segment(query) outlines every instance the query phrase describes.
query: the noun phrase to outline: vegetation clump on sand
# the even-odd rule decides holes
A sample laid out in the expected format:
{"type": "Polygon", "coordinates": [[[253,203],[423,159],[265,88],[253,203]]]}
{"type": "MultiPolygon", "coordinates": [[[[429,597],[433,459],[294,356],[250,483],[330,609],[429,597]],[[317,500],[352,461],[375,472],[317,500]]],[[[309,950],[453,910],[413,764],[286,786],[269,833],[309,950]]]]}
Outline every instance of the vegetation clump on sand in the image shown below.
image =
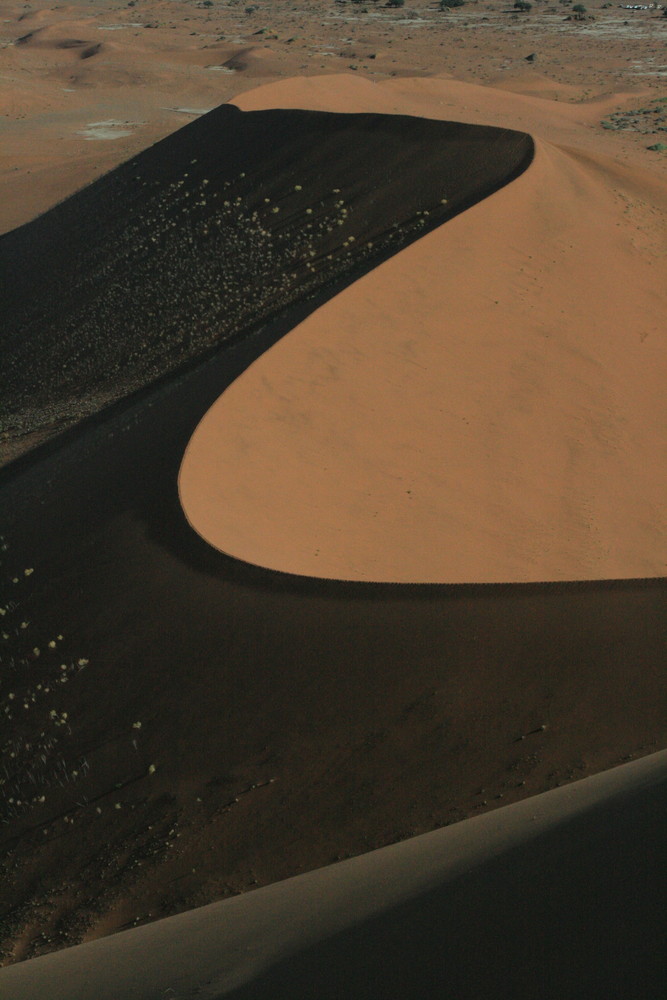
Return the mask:
{"type": "Polygon", "coordinates": [[[642,134],[658,134],[662,132],[667,132],[667,97],[662,97],[654,100],[640,108],[635,108],[613,112],[601,122],[602,127],[607,130],[636,132],[642,134]]]}
{"type": "MultiPolygon", "coordinates": [[[[3,559],[0,568],[4,576],[0,593],[0,718],[9,725],[9,734],[0,745],[0,822],[5,824],[32,808],[43,805],[53,784],[74,781],[80,774],[85,775],[90,765],[84,756],[67,762],[63,754],[63,745],[71,731],[62,688],[88,665],[88,660],[71,652],[70,643],[59,633],[48,639],[30,617],[30,610],[33,568],[27,568],[8,575],[3,559]]],[[[5,552],[9,547],[3,538],[2,547],[5,552]]]]}

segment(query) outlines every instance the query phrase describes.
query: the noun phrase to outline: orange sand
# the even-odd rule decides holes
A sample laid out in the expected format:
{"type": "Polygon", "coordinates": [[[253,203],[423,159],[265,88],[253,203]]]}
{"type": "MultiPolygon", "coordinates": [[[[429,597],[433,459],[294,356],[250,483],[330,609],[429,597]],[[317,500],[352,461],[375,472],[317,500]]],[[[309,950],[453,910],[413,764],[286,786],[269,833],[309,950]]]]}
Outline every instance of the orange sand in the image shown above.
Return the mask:
{"type": "Polygon", "coordinates": [[[264,355],[227,390],[200,423],[186,451],[180,475],[181,500],[190,524],[214,547],[248,562],[291,573],[356,580],[415,582],[505,582],[662,576],[666,568],[665,473],[664,215],[667,185],[646,171],[576,149],[591,110],[433,78],[376,85],[349,78],[288,81],[244,95],[236,102],[245,110],[271,105],[413,113],[531,130],[538,140],[535,163],[516,181],[403,251],[330,301],[264,355]]]}

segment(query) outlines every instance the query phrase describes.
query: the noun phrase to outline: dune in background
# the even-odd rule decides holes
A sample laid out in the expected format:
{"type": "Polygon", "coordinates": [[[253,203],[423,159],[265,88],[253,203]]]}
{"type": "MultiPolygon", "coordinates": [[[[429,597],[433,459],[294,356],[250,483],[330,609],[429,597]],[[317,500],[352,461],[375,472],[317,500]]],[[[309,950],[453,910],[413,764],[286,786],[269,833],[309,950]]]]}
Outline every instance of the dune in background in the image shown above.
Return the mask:
{"type": "Polygon", "coordinates": [[[283,1000],[311,996],[337,1000],[344,996],[380,1000],[389,997],[536,997],[571,1000],[586,996],[660,998],[667,969],[662,946],[665,930],[664,879],[667,755],[663,752],[484,816],[173,918],[0,971],[0,984],[14,1000],[117,1000],[149,1000],[158,996],[208,1000],[283,1000]]]}
{"type": "MultiPolygon", "coordinates": [[[[180,476],[180,494],[189,522],[210,544],[237,558],[283,572],[355,580],[411,582],[507,582],[664,576],[667,563],[665,400],[664,279],[667,185],[646,172],[540,139],[532,166],[520,178],[375,269],[317,311],[251,366],[206,414],[188,446],[180,476]]],[[[414,94],[406,82],[375,86],[349,79],[329,92],[320,80],[286,82],[245,97],[247,107],[270,103],[408,109],[437,117],[468,113],[467,103],[477,100],[504,120],[546,119],[548,134],[559,128],[576,139],[576,109],[548,102],[444,81],[415,81],[414,94]]]]}

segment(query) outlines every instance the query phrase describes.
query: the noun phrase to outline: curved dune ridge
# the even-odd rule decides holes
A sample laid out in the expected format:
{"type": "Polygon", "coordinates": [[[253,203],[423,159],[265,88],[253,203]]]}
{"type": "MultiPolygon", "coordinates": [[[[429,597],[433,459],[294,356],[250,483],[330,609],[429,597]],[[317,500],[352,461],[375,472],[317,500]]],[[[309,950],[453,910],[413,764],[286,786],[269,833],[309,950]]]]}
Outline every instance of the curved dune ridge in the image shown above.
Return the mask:
{"type": "Polygon", "coordinates": [[[249,109],[270,102],[397,111],[490,121],[503,115],[508,126],[529,121],[538,136],[534,163],[518,179],[418,241],[331,300],[262,356],[220,398],[197,427],[184,456],[179,483],[182,506],[192,527],[216,549],[259,566],[309,576],[381,582],[508,582],[665,576],[665,388],[667,368],[664,332],[664,218],[667,186],[647,173],[539,138],[540,133],[575,142],[590,112],[545,101],[437,79],[374,86],[345,79],[338,88],[308,79],[260,89],[236,102],[249,109]]]}
{"type": "Polygon", "coordinates": [[[0,431],[15,443],[34,433],[51,434],[248,335],[294,306],[302,316],[351,280],[500,185],[523,167],[533,152],[528,135],[507,130],[375,114],[339,115],[314,110],[276,109],[242,112],[226,104],[164,139],[30,223],[0,238],[0,268],[6,281],[0,309],[0,348],[4,356],[0,380],[0,431]],[[493,157],[478,157],[480,148],[492,147],[493,157]]]}

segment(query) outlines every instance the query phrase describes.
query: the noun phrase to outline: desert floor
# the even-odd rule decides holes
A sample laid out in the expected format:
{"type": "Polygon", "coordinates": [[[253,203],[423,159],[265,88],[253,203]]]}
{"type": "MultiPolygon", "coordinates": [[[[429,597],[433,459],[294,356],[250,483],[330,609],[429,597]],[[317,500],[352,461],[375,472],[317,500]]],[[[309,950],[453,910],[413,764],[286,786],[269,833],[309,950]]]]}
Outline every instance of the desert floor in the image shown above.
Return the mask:
{"type": "MultiPolygon", "coordinates": [[[[45,7],[8,3],[3,7],[1,105],[4,116],[0,171],[3,195],[0,220],[2,230],[18,225],[179,126],[192,115],[214,107],[247,89],[282,77],[350,73],[378,82],[394,77],[451,77],[462,81],[493,85],[508,91],[578,103],[609,96],[611,100],[591,122],[596,126],[609,112],[641,109],[649,98],[663,96],[665,23],[659,11],[624,11],[614,4],[590,6],[586,22],[568,21],[570,4],[537,2],[527,15],[515,13],[510,4],[481,0],[444,14],[433,4],[411,4],[397,10],[374,4],[321,2],[298,6],[278,0],[270,4],[215,3],[211,5],[138,1],[131,6],[96,1],[45,7]]],[[[595,127],[594,142],[621,159],[660,139],[644,137],[647,122],[640,114],[630,128],[606,137],[595,127]]],[[[646,154],[646,164],[659,170],[659,156],[646,154]]]]}
{"type": "MultiPolygon", "coordinates": [[[[664,316],[666,153],[647,149],[665,136],[664,44],[667,21],[660,12],[591,7],[584,21],[567,20],[571,5],[536,3],[527,15],[485,0],[445,13],[432,7],[329,4],[318,6],[136,3],[128,6],[86,3],[47,9],[6,5],[0,45],[0,99],[5,115],[0,160],[0,249],[29,264],[8,293],[12,323],[26,304],[41,309],[50,269],[57,276],[58,219],[15,229],[227,100],[249,115],[279,108],[330,112],[404,116],[401,134],[427,149],[426,132],[410,131],[410,117],[516,130],[535,141],[535,155],[508,138],[501,181],[491,178],[488,145],[474,197],[377,259],[341,272],[302,308],[297,295],[269,324],[260,312],[247,338],[131,397],[90,392],[81,427],[71,417],[4,435],[2,483],[4,675],[0,691],[5,807],[1,932],[4,961],[9,964],[232,896],[490,812],[664,748],[665,731],[664,316]],[[436,345],[445,320],[456,333],[445,355],[436,345]],[[36,233],[49,231],[53,255],[42,260],[36,233]],[[445,439],[449,478],[432,474],[445,439]]],[[[382,163],[383,132],[356,161],[354,132],[343,133],[319,179],[331,188],[336,170],[350,206],[371,204],[374,171],[386,170],[393,209],[437,188],[436,162],[406,163],[397,145],[382,163]]],[[[94,208],[79,229],[96,253],[104,202],[84,193],[94,208]]],[[[372,212],[360,210],[349,233],[370,243],[372,212]]],[[[647,858],[657,840],[654,805],[647,804],[647,858]]],[[[257,995],[285,995],[268,979],[257,995]]],[[[295,187],[292,166],[278,179],[295,187]]]]}

